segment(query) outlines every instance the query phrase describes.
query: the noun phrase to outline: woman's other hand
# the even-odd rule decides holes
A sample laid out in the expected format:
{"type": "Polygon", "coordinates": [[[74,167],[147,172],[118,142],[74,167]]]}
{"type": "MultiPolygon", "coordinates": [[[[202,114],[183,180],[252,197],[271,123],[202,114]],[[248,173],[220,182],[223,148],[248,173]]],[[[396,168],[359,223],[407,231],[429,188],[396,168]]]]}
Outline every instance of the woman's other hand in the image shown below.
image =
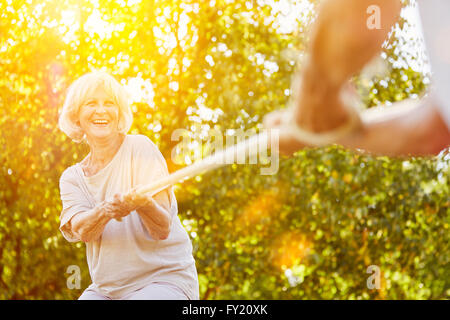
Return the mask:
{"type": "Polygon", "coordinates": [[[126,216],[131,212],[136,209],[136,206],[135,206],[123,195],[119,193],[116,193],[113,198],[113,200],[108,202],[108,207],[110,215],[110,217],[115,219],[119,221],[121,221],[122,218],[126,216]]]}
{"type": "Polygon", "coordinates": [[[140,208],[152,206],[156,205],[155,204],[155,200],[151,197],[146,196],[148,195],[137,193],[137,190],[139,186],[133,188],[127,193],[123,196],[123,200],[126,204],[132,208],[131,210],[136,210],[140,208]]]}

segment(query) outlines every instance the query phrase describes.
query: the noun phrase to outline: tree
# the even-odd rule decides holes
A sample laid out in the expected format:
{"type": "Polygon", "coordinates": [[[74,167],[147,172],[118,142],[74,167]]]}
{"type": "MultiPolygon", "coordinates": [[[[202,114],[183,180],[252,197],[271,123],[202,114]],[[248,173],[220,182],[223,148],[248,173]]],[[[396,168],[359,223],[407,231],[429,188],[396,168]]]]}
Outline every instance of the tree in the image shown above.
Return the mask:
{"type": "MultiPolygon", "coordinates": [[[[284,107],[289,99],[290,79],[296,67],[296,57],[306,46],[305,30],[314,18],[314,5],[305,8],[293,31],[281,33],[278,17],[285,13],[262,1],[142,1],[132,0],[102,1],[20,1],[0,0],[0,146],[0,299],[75,299],[81,294],[81,290],[66,288],[67,268],[74,264],[82,268],[82,290],[90,283],[83,244],[71,244],[65,241],[58,230],[61,207],[58,185],[59,177],[65,168],[81,160],[88,153],[88,146],[71,142],[56,126],[67,86],[79,76],[94,68],[106,68],[132,91],[134,122],[131,132],[148,135],[160,148],[173,171],[180,166],[171,161],[171,153],[177,142],[171,139],[172,132],[179,128],[189,129],[193,137],[200,137],[211,129],[259,129],[262,116],[273,109],[284,107]]],[[[356,298],[448,298],[449,260],[449,154],[444,152],[436,159],[411,159],[407,161],[359,155],[336,147],[303,150],[293,159],[282,159],[278,174],[264,177],[258,173],[262,165],[230,166],[198,177],[175,187],[181,220],[192,238],[203,299],[240,298],[247,299],[356,298]],[[366,287],[367,268],[376,264],[381,270],[381,290],[371,290],[366,287]]],[[[384,56],[389,72],[370,78],[358,77],[354,80],[369,107],[422,94],[426,86],[426,77],[408,66],[394,67],[402,52],[398,51],[403,35],[393,34],[384,56]]]]}

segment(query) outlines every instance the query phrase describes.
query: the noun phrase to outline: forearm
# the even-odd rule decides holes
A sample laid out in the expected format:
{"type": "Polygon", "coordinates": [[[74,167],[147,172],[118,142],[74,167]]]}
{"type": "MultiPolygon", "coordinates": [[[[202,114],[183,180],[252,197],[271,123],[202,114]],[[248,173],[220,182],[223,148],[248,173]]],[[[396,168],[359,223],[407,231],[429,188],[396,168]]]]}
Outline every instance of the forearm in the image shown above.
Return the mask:
{"type": "Polygon", "coordinates": [[[75,215],[71,220],[71,227],[72,231],[81,241],[85,242],[89,242],[97,240],[101,235],[106,225],[111,219],[111,208],[109,203],[104,201],[91,210],[75,215]]]}
{"type": "Polygon", "coordinates": [[[393,25],[398,18],[401,7],[399,0],[325,0],[321,4],[316,21],[312,29],[310,45],[307,50],[306,59],[302,64],[299,80],[293,83],[293,92],[295,92],[295,107],[293,111],[293,116],[300,127],[311,132],[325,132],[341,127],[351,120],[346,106],[340,98],[340,93],[347,86],[351,77],[358,72],[374,57],[381,51],[381,47],[393,25]],[[371,11],[367,9],[371,6],[379,11],[380,26],[372,27],[369,23],[371,11]]]}
{"type": "Polygon", "coordinates": [[[380,117],[368,117],[363,122],[363,127],[360,132],[337,142],[347,148],[356,149],[361,149],[367,152],[378,155],[397,156],[426,156],[435,155],[448,146],[450,142],[450,133],[439,113],[430,101],[426,100],[421,102],[405,102],[388,108],[380,113],[380,117]]]}
{"type": "Polygon", "coordinates": [[[147,230],[152,237],[158,240],[162,240],[166,239],[169,235],[171,227],[171,218],[170,213],[167,208],[165,208],[153,200],[149,205],[139,208],[136,210],[141,218],[144,225],[147,230]]]}
{"type": "Polygon", "coordinates": [[[389,32],[399,16],[401,8],[401,0],[325,0],[320,6],[317,19],[312,29],[311,42],[307,52],[310,62],[305,64],[310,68],[309,75],[317,75],[321,81],[333,86],[340,86],[353,75],[357,72],[381,50],[381,45],[387,38],[389,32]],[[379,25],[371,26],[371,16],[379,20],[379,25]],[[369,7],[378,9],[378,12],[368,11],[369,7]]]}

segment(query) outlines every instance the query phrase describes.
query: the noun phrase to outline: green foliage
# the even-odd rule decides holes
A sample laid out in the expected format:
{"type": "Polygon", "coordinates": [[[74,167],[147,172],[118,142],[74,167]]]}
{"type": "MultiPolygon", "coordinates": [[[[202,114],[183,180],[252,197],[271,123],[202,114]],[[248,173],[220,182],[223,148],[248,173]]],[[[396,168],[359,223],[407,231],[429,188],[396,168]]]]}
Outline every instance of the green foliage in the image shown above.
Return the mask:
{"type": "MultiPolygon", "coordinates": [[[[87,146],[72,143],[56,126],[67,86],[77,77],[94,68],[104,67],[127,85],[136,77],[151,82],[150,94],[143,98],[134,98],[133,109],[135,118],[131,133],[144,133],[159,145],[172,171],[180,167],[170,161],[171,152],[177,143],[170,138],[176,128],[187,128],[196,134],[214,128],[258,128],[264,113],[285,106],[296,54],[305,49],[304,31],[314,14],[306,13],[293,32],[280,33],[277,18],[282,15],[260,1],[74,1],[0,1],[0,184],[0,299],[75,299],[90,282],[83,243],[71,244],[65,241],[58,230],[61,205],[58,186],[59,177],[65,168],[81,160],[88,152],[87,146]],[[66,283],[68,265],[79,265],[82,270],[82,289],[68,290],[66,283]],[[89,17],[98,12],[107,27],[93,27],[89,17]]],[[[444,152],[437,158],[404,160],[360,155],[335,147],[303,150],[291,159],[282,159],[278,175],[260,176],[260,166],[234,165],[207,174],[177,186],[176,191],[182,222],[192,238],[199,276],[202,299],[438,299],[449,299],[449,198],[450,155],[444,152]],[[381,290],[369,290],[366,285],[368,265],[378,265],[382,273],[381,290]]],[[[389,72],[368,82],[360,78],[354,79],[368,106],[422,94],[426,86],[423,75],[409,68],[395,69],[392,61],[398,59],[399,38],[394,35],[386,52],[389,72]]]]}

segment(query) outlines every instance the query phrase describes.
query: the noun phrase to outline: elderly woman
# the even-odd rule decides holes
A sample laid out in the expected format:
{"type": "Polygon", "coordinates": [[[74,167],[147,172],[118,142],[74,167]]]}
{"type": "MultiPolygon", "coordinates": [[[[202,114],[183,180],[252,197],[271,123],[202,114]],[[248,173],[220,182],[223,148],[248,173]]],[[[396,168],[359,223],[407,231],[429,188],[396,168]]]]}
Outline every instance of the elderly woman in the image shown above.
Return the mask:
{"type": "Polygon", "coordinates": [[[86,243],[87,259],[92,283],[78,299],[199,299],[197,274],[190,240],[177,215],[177,203],[173,192],[170,188],[152,197],[136,194],[136,186],[147,184],[168,174],[167,166],[161,153],[152,141],[144,135],[127,135],[132,122],[132,115],[125,90],[114,78],[107,73],[96,71],[85,75],[76,80],[69,89],[59,120],[59,128],[77,143],[84,141],[89,145],[90,151],[86,158],[65,170],[60,179],[60,189],[63,206],[60,219],[60,229],[64,237],[71,242],[82,241],[86,243]]]}

